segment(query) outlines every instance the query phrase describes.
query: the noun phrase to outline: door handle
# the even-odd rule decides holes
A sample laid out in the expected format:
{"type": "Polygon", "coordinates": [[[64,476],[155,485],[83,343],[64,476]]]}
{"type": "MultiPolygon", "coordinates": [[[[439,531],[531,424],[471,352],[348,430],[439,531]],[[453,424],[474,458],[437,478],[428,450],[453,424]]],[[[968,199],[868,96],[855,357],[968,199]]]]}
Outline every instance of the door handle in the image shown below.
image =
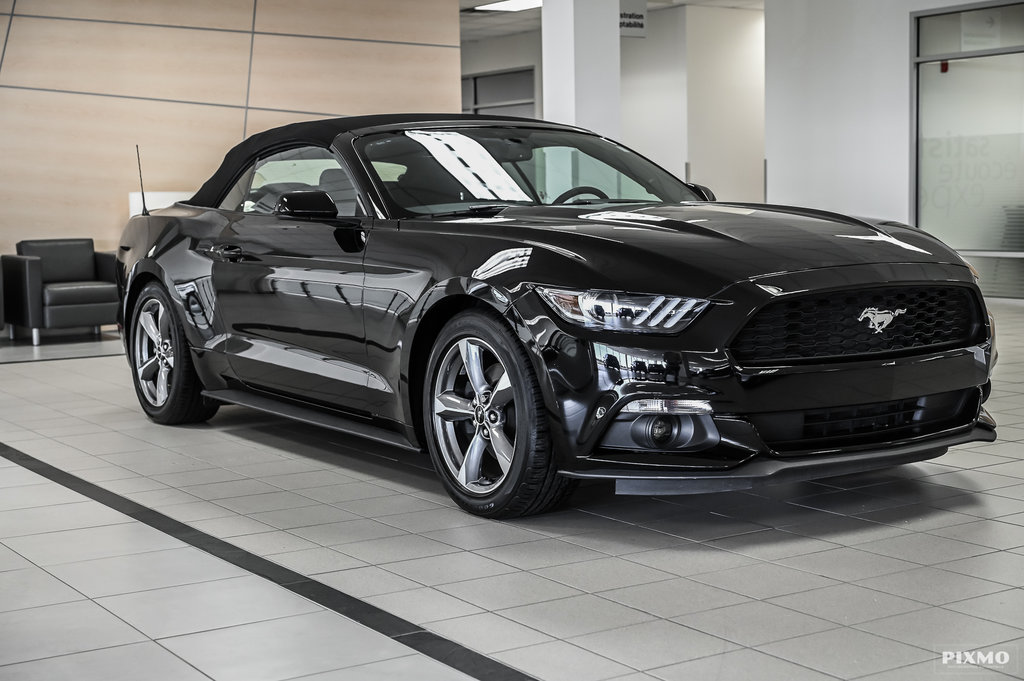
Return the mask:
{"type": "Polygon", "coordinates": [[[240,246],[233,244],[218,244],[210,247],[209,252],[213,258],[228,262],[235,262],[243,258],[243,252],[240,246]]]}

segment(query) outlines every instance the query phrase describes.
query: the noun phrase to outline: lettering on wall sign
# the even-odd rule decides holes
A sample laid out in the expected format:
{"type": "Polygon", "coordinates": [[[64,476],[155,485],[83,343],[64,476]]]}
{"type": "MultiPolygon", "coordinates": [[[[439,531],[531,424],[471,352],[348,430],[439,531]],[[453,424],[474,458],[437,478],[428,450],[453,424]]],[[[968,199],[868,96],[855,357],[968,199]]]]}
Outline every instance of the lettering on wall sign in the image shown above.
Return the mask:
{"type": "Polygon", "coordinates": [[[623,37],[633,37],[646,38],[647,5],[646,0],[620,0],[620,35],[623,37]]]}

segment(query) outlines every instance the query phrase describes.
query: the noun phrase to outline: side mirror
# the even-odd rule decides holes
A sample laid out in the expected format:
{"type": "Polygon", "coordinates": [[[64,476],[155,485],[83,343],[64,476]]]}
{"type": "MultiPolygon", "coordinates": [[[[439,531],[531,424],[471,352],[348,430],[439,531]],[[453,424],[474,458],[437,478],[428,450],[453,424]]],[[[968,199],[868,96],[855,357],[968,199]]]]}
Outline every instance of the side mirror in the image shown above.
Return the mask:
{"type": "Polygon", "coordinates": [[[279,199],[274,210],[276,214],[300,219],[313,220],[332,220],[337,218],[338,213],[336,204],[327,192],[319,190],[303,190],[284,193],[279,199]]]}
{"type": "Polygon", "coordinates": [[[701,197],[706,201],[713,202],[717,200],[713,191],[709,188],[703,185],[692,183],[689,186],[696,190],[701,197]]]}

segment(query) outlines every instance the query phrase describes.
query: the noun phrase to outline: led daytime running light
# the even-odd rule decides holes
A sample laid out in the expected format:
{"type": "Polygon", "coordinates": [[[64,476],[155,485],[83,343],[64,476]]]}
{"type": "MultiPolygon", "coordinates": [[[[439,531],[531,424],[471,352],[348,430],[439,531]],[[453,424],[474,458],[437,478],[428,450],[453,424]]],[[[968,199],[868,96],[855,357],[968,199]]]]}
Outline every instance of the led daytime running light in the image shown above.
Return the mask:
{"type": "Polygon", "coordinates": [[[660,399],[637,399],[628,403],[623,407],[622,412],[629,413],[654,414],[700,414],[705,415],[713,413],[709,402],[698,400],[660,399]]]}

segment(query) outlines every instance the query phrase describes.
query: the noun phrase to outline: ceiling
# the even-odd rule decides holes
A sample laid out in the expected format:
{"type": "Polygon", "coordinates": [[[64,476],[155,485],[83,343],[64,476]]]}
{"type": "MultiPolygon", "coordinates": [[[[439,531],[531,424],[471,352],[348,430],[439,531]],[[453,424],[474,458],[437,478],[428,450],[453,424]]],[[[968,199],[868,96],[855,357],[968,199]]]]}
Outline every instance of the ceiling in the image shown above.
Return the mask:
{"type": "MultiPolygon", "coordinates": [[[[495,0],[460,0],[461,18],[461,38],[463,42],[537,30],[541,27],[541,8],[514,12],[476,12],[466,11],[495,0]]],[[[764,0],[647,0],[648,11],[686,4],[732,8],[764,10],[764,0]]]]}

